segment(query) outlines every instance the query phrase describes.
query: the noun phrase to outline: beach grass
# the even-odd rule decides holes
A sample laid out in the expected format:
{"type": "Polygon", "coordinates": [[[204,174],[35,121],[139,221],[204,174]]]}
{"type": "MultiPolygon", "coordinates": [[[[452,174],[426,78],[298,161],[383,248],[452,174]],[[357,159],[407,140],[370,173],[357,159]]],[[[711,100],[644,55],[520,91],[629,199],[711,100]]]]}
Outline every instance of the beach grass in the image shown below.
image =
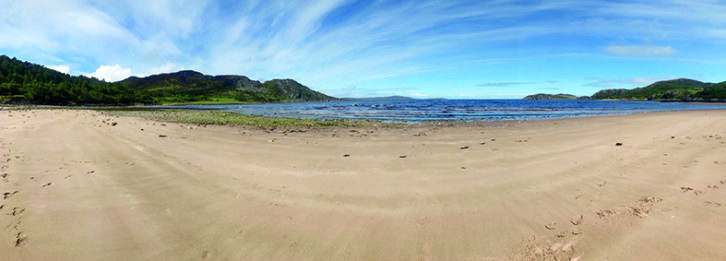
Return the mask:
{"type": "Polygon", "coordinates": [[[329,128],[384,127],[388,128],[401,126],[404,124],[398,123],[388,123],[366,120],[334,119],[330,120],[262,117],[264,116],[245,115],[229,112],[190,110],[141,110],[109,109],[100,109],[105,113],[112,116],[131,117],[135,117],[153,120],[202,125],[244,126],[265,129],[290,129],[297,128],[314,129],[329,128]]]}
{"type": "Polygon", "coordinates": [[[203,105],[226,104],[248,104],[251,102],[242,102],[238,100],[231,97],[225,97],[210,97],[204,100],[196,101],[179,102],[169,101],[160,101],[162,105],[203,105]]]}

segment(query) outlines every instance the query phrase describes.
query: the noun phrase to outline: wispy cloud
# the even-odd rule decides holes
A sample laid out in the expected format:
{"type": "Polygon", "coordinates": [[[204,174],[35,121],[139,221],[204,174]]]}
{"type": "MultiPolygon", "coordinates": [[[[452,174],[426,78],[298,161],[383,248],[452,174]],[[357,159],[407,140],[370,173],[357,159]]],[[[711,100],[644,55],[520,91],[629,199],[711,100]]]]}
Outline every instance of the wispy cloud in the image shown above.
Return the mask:
{"type": "MultiPolygon", "coordinates": [[[[114,79],[127,75],[143,75],[187,68],[213,74],[243,74],[255,79],[294,78],[316,89],[334,93],[353,93],[345,89],[358,86],[356,93],[376,93],[376,89],[411,86],[405,79],[422,79],[445,70],[450,78],[469,77],[468,87],[531,87],[552,84],[538,79],[557,79],[560,85],[575,77],[560,70],[561,75],[475,78],[490,71],[518,71],[523,68],[550,68],[565,60],[610,59],[614,56],[628,56],[618,66],[636,61],[663,59],[664,63],[687,63],[691,61],[724,61],[726,57],[722,52],[726,38],[726,6],[717,1],[580,1],[558,0],[533,3],[510,1],[356,1],[348,0],[288,1],[281,0],[259,1],[133,0],[115,1],[54,0],[4,1],[0,16],[0,52],[40,63],[67,65],[70,72],[114,79]],[[707,43],[710,56],[699,54],[707,43]]],[[[426,86],[416,86],[410,93],[441,93],[425,90],[426,86]]],[[[616,83],[591,81],[596,86],[616,83]]],[[[633,75],[615,76],[626,80],[633,75]]]]}
{"type": "Polygon", "coordinates": [[[589,82],[582,85],[586,87],[609,88],[624,88],[643,87],[651,84],[658,81],[673,79],[678,77],[671,75],[667,76],[660,76],[638,77],[634,77],[626,79],[617,79],[595,78],[591,78],[589,82]]]}
{"type": "Polygon", "coordinates": [[[544,81],[524,82],[490,82],[479,84],[476,86],[483,87],[499,87],[518,86],[526,85],[541,84],[553,84],[558,82],[559,81],[551,80],[547,80],[549,81],[544,81]]]}
{"type": "Polygon", "coordinates": [[[613,45],[605,47],[605,50],[609,53],[617,55],[630,56],[655,56],[672,55],[677,53],[677,50],[669,46],[649,46],[627,45],[613,45]]]}

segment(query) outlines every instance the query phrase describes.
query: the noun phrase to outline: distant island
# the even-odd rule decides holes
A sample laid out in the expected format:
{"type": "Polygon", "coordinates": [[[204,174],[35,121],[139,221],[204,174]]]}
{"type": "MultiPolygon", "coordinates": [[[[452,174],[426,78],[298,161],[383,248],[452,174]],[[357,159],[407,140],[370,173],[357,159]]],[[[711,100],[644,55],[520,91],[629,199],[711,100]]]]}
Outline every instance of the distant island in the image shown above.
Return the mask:
{"type": "Polygon", "coordinates": [[[588,99],[590,98],[586,96],[582,97],[578,97],[574,95],[570,94],[551,94],[537,93],[539,94],[529,95],[523,98],[523,99],[528,100],[563,100],[584,99],[588,99]]]}
{"type": "Polygon", "coordinates": [[[607,89],[599,91],[591,96],[576,97],[568,94],[538,94],[526,96],[524,99],[573,99],[573,97],[580,99],[611,100],[637,100],[660,101],[704,102],[722,102],[726,101],[726,82],[716,83],[708,83],[690,79],[681,78],[670,80],[656,82],[647,86],[633,89],[607,89]]]}
{"type": "Polygon", "coordinates": [[[414,98],[403,96],[386,96],[384,97],[379,97],[359,98],[341,98],[341,100],[358,101],[370,101],[389,100],[414,100],[414,98]]]}

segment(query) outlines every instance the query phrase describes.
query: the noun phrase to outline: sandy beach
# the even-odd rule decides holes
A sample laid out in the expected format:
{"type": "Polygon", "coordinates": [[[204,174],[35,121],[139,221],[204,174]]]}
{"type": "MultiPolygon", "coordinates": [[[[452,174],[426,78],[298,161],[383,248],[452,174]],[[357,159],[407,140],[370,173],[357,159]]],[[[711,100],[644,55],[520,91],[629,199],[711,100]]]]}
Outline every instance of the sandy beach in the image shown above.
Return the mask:
{"type": "Polygon", "coordinates": [[[726,111],[695,111],[656,113],[622,116],[502,123],[481,126],[339,129],[296,132],[266,131],[240,127],[204,126],[105,116],[101,112],[74,110],[42,110],[20,111],[0,110],[0,252],[4,260],[553,260],[726,260],[726,115],[726,111]]]}

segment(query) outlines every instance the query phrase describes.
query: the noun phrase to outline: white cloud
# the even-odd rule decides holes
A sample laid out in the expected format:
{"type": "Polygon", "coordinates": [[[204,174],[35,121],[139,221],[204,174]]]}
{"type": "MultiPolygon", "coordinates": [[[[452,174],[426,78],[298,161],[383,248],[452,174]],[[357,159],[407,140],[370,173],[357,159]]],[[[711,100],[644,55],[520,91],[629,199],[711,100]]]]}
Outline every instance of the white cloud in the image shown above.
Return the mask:
{"type": "Polygon", "coordinates": [[[660,81],[679,78],[678,76],[672,75],[666,76],[654,76],[636,77],[621,79],[593,78],[587,79],[592,81],[583,85],[584,86],[588,87],[607,88],[624,88],[643,87],[651,84],[655,82],[660,81]]]}
{"type": "MultiPolygon", "coordinates": [[[[557,55],[564,51],[588,54],[631,56],[675,60],[667,56],[677,54],[681,62],[689,59],[723,63],[724,55],[712,49],[702,51],[713,55],[703,58],[693,54],[696,47],[712,45],[721,47],[726,36],[726,6],[716,1],[665,0],[657,3],[638,1],[582,1],[556,0],[533,4],[507,1],[361,1],[325,0],[312,2],[279,0],[230,2],[183,0],[126,0],[122,1],[42,0],[0,1],[5,4],[0,10],[0,52],[42,64],[72,64],[74,71],[95,72],[89,75],[109,80],[117,80],[127,76],[166,73],[190,67],[207,74],[244,74],[254,79],[293,78],[313,88],[334,93],[348,93],[347,86],[365,86],[365,82],[376,80],[383,86],[390,86],[389,78],[404,79],[423,72],[450,70],[455,73],[464,68],[478,68],[498,64],[504,68],[525,61],[542,62],[541,58],[531,59],[543,53],[557,55]],[[556,38],[569,42],[564,49],[554,46],[524,43],[538,43],[538,37],[556,38]],[[610,46],[590,45],[583,37],[614,44],[610,46]],[[520,52],[506,47],[511,40],[523,48],[520,52]],[[538,14],[543,12],[568,14],[562,17],[538,14]],[[124,64],[124,68],[112,64],[124,64]]],[[[516,81],[484,83],[483,85],[503,86],[529,82],[533,80],[525,78],[516,81]]],[[[375,92],[375,87],[361,87],[358,93],[375,92]]],[[[435,94],[423,86],[413,91],[435,94]]],[[[592,84],[613,84],[609,82],[596,82],[592,84]]]]}
{"type": "Polygon", "coordinates": [[[145,74],[143,76],[153,75],[158,74],[175,72],[186,69],[183,67],[173,63],[167,63],[163,65],[158,67],[154,67],[152,68],[145,74]]]}
{"type": "Polygon", "coordinates": [[[605,50],[609,53],[617,55],[626,56],[657,56],[672,55],[677,53],[677,50],[669,46],[660,46],[628,45],[613,45],[605,47],[605,50]]]}
{"type": "Polygon", "coordinates": [[[70,67],[67,65],[57,65],[55,66],[46,66],[47,68],[55,70],[62,73],[68,74],[70,71],[70,67]]]}
{"type": "Polygon", "coordinates": [[[107,81],[113,82],[125,79],[133,75],[131,69],[127,68],[123,68],[117,64],[112,66],[108,65],[101,65],[95,72],[84,75],[88,77],[93,77],[107,81]]]}
{"type": "Polygon", "coordinates": [[[175,72],[186,69],[182,66],[178,65],[174,63],[166,63],[160,66],[151,68],[145,73],[135,73],[129,68],[124,68],[117,64],[113,65],[102,65],[97,68],[95,72],[84,75],[88,77],[93,77],[107,81],[112,82],[123,80],[131,76],[143,77],[151,75],[175,72]]]}

